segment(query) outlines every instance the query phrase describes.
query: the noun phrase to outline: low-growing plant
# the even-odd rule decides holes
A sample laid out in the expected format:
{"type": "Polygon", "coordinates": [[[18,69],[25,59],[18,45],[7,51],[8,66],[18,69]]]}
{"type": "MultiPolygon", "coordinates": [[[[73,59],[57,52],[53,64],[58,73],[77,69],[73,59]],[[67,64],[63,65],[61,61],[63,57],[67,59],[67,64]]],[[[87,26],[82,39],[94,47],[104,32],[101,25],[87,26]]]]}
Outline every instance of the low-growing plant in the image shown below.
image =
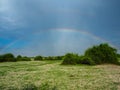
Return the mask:
{"type": "Polygon", "coordinates": [[[25,56],[21,58],[21,61],[31,61],[31,59],[29,57],[25,56]]]}
{"type": "Polygon", "coordinates": [[[33,84],[29,83],[31,84],[25,84],[22,88],[21,90],[39,90],[38,87],[33,84]]]}
{"type": "Polygon", "coordinates": [[[95,65],[95,63],[90,57],[84,56],[80,56],[78,62],[78,64],[82,64],[91,65],[95,65]]]}
{"type": "Polygon", "coordinates": [[[78,54],[68,53],[64,56],[63,60],[62,64],[68,65],[67,64],[69,65],[70,63],[72,65],[77,64],[77,62],[79,58],[78,54]]]}
{"type": "Polygon", "coordinates": [[[37,56],[33,59],[36,61],[44,60],[43,59],[43,57],[41,56],[37,56]]]}
{"type": "Polygon", "coordinates": [[[51,86],[47,83],[44,83],[40,85],[39,89],[42,90],[57,90],[57,87],[55,86],[51,87],[53,86],[51,86]]]}

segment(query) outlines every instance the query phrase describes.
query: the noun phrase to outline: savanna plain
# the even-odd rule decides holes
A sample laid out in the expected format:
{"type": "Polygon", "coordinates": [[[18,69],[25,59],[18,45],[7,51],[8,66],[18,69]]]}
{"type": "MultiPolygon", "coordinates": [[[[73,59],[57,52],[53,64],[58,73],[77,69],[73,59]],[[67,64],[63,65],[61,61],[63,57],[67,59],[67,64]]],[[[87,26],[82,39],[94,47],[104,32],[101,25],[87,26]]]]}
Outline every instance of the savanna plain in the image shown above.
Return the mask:
{"type": "Polygon", "coordinates": [[[8,62],[0,63],[0,90],[120,90],[120,66],[116,65],[108,64],[97,65],[93,66],[83,65],[61,65],[62,60],[57,60],[55,61],[26,61],[12,62],[8,62]]]}

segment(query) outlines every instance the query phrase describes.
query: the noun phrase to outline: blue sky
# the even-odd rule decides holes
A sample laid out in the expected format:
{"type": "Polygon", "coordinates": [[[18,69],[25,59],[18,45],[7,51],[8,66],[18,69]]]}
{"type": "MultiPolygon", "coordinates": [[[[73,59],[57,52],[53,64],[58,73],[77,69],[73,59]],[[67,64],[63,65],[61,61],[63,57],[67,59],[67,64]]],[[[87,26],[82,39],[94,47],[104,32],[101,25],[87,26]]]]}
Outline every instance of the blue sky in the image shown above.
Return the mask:
{"type": "Polygon", "coordinates": [[[73,52],[81,54],[83,54],[85,50],[93,45],[94,45],[107,42],[108,43],[119,50],[117,51],[120,52],[120,4],[119,6],[120,1],[118,0],[0,0],[0,54],[2,54],[10,52],[16,55],[20,54],[29,56],[40,55],[48,56],[49,55],[62,55],[68,52],[73,52]]]}

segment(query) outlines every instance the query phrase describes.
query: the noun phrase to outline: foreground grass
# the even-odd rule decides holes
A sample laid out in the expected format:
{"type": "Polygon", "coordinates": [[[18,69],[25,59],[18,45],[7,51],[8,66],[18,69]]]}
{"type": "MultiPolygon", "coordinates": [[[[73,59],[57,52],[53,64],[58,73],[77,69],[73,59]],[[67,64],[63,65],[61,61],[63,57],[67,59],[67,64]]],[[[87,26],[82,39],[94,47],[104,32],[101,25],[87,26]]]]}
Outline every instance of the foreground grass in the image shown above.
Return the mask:
{"type": "MultiPolygon", "coordinates": [[[[73,66],[71,65],[63,66],[65,65],[60,65],[61,61],[31,61],[27,62],[12,62],[0,63],[0,90],[33,90],[31,89],[24,89],[25,85],[32,87],[33,84],[33,87],[37,87],[38,90],[42,90],[40,89],[41,87],[41,85],[46,86],[53,88],[52,90],[120,90],[120,66],[112,65],[99,65],[95,66],[77,65],[73,66]]],[[[47,89],[42,89],[43,90],[49,90],[47,89]]]]}

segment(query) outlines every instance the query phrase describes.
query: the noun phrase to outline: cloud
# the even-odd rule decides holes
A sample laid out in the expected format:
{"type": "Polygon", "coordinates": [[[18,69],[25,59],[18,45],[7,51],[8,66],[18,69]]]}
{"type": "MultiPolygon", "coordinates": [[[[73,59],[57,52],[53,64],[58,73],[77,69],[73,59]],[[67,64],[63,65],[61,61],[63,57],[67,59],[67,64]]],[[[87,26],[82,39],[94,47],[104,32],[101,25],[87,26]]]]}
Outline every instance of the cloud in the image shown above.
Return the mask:
{"type": "MultiPolygon", "coordinates": [[[[29,0],[31,1],[25,0],[1,0],[0,3],[0,37],[5,38],[10,38],[12,41],[8,43],[8,45],[1,44],[3,48],[4,46],[4,50],[1,52],[11,52],[11,51],[17,54],[33,55],[37,54],[50,55],[62,54],[70,51],[71,52],[76,52],[80,53],[82,52],[88,47],[94,44],[99,44],[97,43],[105,42],[112,43],[118,46],[119,39],[118,41],[113,41],[117,38],[119,38],[119,32],[112,33],[113,27],[111,30],[112,24],[113,23],[106,21],[110,19],[105,17],[112,16],[107,14],[107,13],[103,14],[103,11],[109,11],[107,6],[108,1],[100,0],[92,0],[94,1],[86,0],[60,0],[62,1],[54,0],[29,0]],[[112,39],[111,37],[112,34],[112,39]]],[[[118,25],[119,26],[119,24],[115,24],[116,26],[118,25]]]]}

